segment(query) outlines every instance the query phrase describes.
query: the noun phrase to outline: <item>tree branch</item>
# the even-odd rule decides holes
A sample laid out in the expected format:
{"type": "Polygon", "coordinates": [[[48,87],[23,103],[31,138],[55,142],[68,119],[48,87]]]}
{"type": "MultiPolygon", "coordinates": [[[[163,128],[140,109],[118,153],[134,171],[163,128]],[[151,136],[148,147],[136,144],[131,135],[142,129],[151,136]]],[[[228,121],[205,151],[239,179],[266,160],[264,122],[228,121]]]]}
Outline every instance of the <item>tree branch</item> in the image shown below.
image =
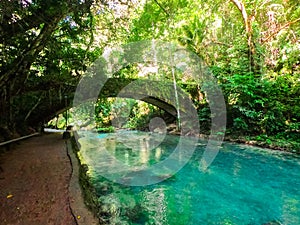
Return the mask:
{"type": "Polygon", "coordinates": [[[290,26],[291,25],[300,21],[300,18],[297,19],[293,21],[291,21],[283,25],[276,29],[277,30],[272,33],[267,37],[262,40],[262,44],[263,44],[270,40],[273,36],[277,35],[280,31],[290,26]]]}
{"type": "Polygon", "coordinates": [[[203,47],[207,47],[206,46],[215,44],[218,45],[222,45],[230,48],[234,46],[226,43],[225,43],[213,40],[212,41],[208,43],[203,47]]]}
{"type": "Polygon", "coordinates": [[[168,17],[170,15],[166,9],[156,0],[153,1],[164,11],[164,12],[168,17]]]}
{"type": "MultiPolygon", "coordinates": [[[[6,23],[4,23],[0,24],[1,37],[1,41],[8,40],[12,37],[19,34],[23,34],[30,29],[38,27],[39,25],[46,22],[44,18],[42,16],[38,16],[34,14],[34,15],[27,16],[22,19],[10,24],[6,23]]],[[[41,15],[44,15],[43,11],[42,13],[41,11],[41,15]]]]}
{"type": "Polygon", "coordinates": [[[30,66],[32,63],[36,58],[36,57],[43,48],[47,42],[47,41],[52,34],[53,32],[56,28],[60,20],[63,18],[64,14],[60,14],[62,15],[56,15],[56,17],[52,19],[51,23],[46,23],[40,33],[31,44],[28,49],[24,50],[21,55],[18,56],[10,66],[7,71],[2,71],[2,75],[0,72],[0,87],[4,86],[9,80],[14,80],[18,75],[19,77],[20,82],[22,82],[22,79],[26,80],[26,75],[30,66]],[[20,76],[20,73],[24,75],[20,76]]]}
{"type": "Polygon", "coordinates": [[[36,108],[38,106],[42,99],[43,95],[41,95],[35,105],[30,109],[25,118],[24,121],[28,121],[27,120],[31,114],[36,108]]]}
{"type": "Polygon", "coordinates": [[[237,0],[229,0],[234,3],[237,8],[238,8],[242,15],[244,22],[245,27],[247,34],[251,33],[251,28],[249,24],[249,20],[248,15],[246,9],[244,5],[241,1],[237,0]]]}

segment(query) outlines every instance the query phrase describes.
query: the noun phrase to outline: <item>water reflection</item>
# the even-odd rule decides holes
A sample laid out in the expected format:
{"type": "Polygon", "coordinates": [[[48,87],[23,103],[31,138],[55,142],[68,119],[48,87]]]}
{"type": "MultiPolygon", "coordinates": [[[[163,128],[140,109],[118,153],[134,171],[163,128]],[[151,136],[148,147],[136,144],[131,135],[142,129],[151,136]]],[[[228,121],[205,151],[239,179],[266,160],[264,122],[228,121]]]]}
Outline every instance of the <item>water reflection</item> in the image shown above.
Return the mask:
{"type": "Polygon", "coordinates": [[[163,153],[161,148],[159,147],[157,147],[155,153],[155,157],[156,161],[160,161],[161,158],[163,153]]]}
{"type": "Polygon", "coordinates": [[[144,165],[149,163],[150,159],[150,152],[146,149],[141,149],[143,150],[139,151],[140,155],[140,160],[141,164],[142,164],[144,165]]]}
{"type": "Polygon", "coordinates": [[[106,138],[104,139],[105,141],[105,149],[108,151],[113,155],[115,154],[116,146],[116,142],[115,138],[106,138]]]}
{"type": "MultiPolygon", "coordinates": [[[[110,155],[130,166],[134,165],[138,166],[147,165],[151,165],[154,163],[160,162],[164,157],[164,153],[162,145],[162,140],[161,136],[154,135],[149,133],[150,134],[137,135],[128,137],[124,134],[116,136],[116,135],[107,136],[97,140],[97,144],[92,145],[97,148],[99,152],[103,151],[107,151],[110,155]],[[128,139],[131,138],[131,141],[128,139]]],[[[85,141],[81,139],[80,142],[89,148],[93,147],[92,146],[91,141],[85,141]]]]}

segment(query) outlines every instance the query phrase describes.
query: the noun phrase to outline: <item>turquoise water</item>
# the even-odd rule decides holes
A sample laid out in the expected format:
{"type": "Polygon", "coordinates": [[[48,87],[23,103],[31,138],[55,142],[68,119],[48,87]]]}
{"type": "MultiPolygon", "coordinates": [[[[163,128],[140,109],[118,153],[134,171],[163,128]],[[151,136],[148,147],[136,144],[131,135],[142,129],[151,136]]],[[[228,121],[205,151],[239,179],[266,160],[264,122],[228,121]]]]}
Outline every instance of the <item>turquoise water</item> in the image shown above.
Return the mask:
{"type": "Polygon", "coordinates": [[[127,186],[125,182],[121,183],[112,182],[103,176],[103,166],[107,172],[116,173],[115,168],[110,167],[113,161],[103,162],[103,154],[104,148],[114,157],[126,165],[132,166],[133,170],[137,168],[147,168],[170,157],[178,142],[180,137],[152,135],[145,133],[122,133],[118,134],[96,134],[86,142],[82,142],[81,153],[84,161],[88,164],[90,169],[89,173],[93,184],[96,188],[99,202],[100,202],[99,217],[108,224],[168,224],[172,225],[191,224],[273,224],[300,224],[300,159],[293,155],[242,145],[224,143],[219,153],[207,171],[199,171],[199,162],[205,148],[205,141],[199,141],[190,161],[177,173],[169,178],[159,183],[146,186],[127,186]],[[145,148],[145,140],[149,141],[145,148]]]}

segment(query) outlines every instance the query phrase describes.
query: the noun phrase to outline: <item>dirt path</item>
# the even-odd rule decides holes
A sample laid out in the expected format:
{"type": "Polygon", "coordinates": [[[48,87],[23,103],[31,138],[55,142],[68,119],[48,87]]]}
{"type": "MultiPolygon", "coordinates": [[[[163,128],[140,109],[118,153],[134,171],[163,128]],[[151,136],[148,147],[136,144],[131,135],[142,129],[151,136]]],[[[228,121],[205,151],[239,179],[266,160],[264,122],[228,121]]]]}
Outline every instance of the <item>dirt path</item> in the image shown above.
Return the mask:
{"type": "Polygon", "coordinates": [[[8,151],[0,155],[0,225],[36,225],[44,225],[48,224],[57,225],[76,225],[76,220],[73,215],[70,208],[69,186],[72,170],[71,164],[67,154],[65,142],[60,134],[52,134],[28,139],[13,147],[8,151]]]}

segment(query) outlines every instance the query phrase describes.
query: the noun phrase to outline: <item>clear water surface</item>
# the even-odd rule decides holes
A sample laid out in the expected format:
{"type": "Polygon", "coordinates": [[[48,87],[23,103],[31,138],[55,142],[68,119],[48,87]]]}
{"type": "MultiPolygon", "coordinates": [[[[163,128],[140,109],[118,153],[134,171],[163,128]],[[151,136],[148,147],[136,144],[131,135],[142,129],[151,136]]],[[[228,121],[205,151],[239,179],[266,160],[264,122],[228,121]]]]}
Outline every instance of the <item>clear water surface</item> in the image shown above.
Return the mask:
{"type": "Polygon", "coordinates": [[[103,168],[108,171],[112,162],[103,160],[99,163],[99,158],[103,157],[104,149],[117,159],[128,165],[148,167],[167,158],[171,154],[178,143],[180,137],[174,136],[162,136],[138,132],[124,132],[115,134],[89,134],[81,139],[81,153],[83,160],[90,168],[89,172],[92,182],[96,189],[101,207],[100,219],[108,224],[152,224],[175,225],[188,224],[192,225],[203,224],[300,224],[300,158],[294,155],[253,147],[228,143],[224,143],[218,155],[207,171],[199,171],[199,162],[205,148],[205,141],[199,141],[191,159],[178,173],[162,182],[148,186],[132,187],[112,182],[102,176],[103,168]]]}

